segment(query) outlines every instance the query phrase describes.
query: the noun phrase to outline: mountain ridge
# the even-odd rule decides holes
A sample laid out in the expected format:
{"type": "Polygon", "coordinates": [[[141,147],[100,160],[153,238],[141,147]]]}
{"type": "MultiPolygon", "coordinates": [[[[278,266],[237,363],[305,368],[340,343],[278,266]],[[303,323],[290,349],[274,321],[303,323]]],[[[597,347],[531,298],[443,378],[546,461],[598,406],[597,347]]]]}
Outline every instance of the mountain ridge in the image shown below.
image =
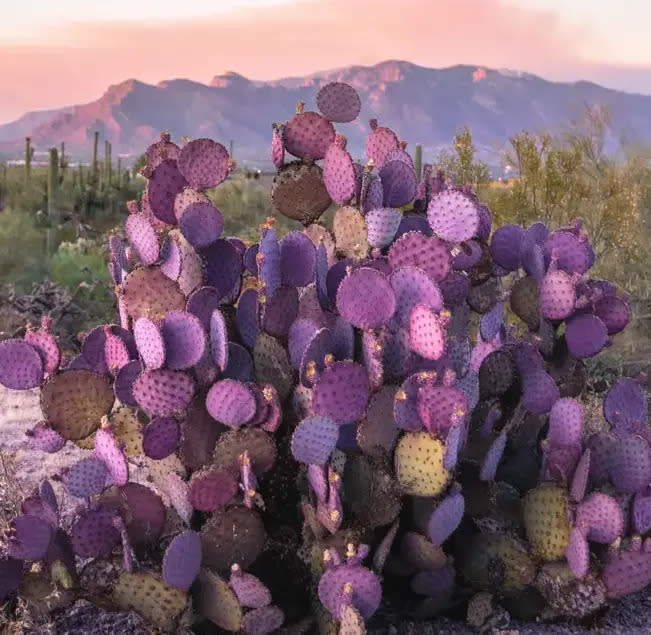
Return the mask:
{"type": "Polygon", "coordinates": [[[169,130],[174,138],[208,136],[226,143],[234,139],[236,159],[263,162],[267,159],[272,122],[290,118],[297,101],[306,101],[306,108],[314,108],[317,88],[330,81],[347,81],[359,91],[363,109],[357,121],[337,128],[348,137],[350,152],[361,157],[370,117],[393,128],[411,145],[422,143],[428,156],[449,145],[455,132],[467,124],[483,158],[493,160],[508,137],[523,129],[544,129],[559,133],[570,120],[579,116],[586,104],[608,107],[613,117],[608,140],[613,148],[620,135],[651,141],[651,95],[618,91],[582,79],[575,82],[553,82],[527,72],[464,64],[435,69],[400,60],[387,60],[371,66],[356,65],[271,80],[252,80],[232,70],[214,76],[208,84],[179,77],[151,84],[132,78],[110,85],[99,98],[88,103],[26,113],[18,119],[0,126],[0,152],[19,157],[26,136],[31,136],[33,145],[41,150],[65,140],[67,153],[85,158],[90,155],[94,130],[112,143],[114,155],[139,155],[161,130],[169,130]]]}

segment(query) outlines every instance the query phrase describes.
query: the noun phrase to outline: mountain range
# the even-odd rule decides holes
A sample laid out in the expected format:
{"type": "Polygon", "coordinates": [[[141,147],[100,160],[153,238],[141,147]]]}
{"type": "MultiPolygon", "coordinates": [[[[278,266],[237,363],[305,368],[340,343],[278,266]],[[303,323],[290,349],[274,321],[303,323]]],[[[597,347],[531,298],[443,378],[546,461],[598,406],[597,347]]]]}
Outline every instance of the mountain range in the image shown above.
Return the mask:
{"type": "Polygon", "coordinates": [[[568,83],[553,82],[528,73],[464,65],[438,69],[422,67],[408,62],[391,60],[372,66],[351,66],[305,76],[268,81],[254,81],[234,72],[216,75],[208,85],[185,79],[171,79],[154,85],[131,79],[109,87],[98,100],[84,104],[28,113],[15,121],[0,126],[0,153],[20,159],[25,136],[30,136],[37,151],[65,141],[67,153],[85,159],[91,155],[94,130],[112,143],[113,154],[136,156],[164,130],[169,130],[173,137],[211,137],[227,144],[233,139],[236,160],[263,163],[267,160],[272,122],[288,120],[298,100],[306,102],[306,109],[314,109],[317,88],[331,81],[346,81],[357,89],[363,102],[360,117],[354,122],[336,127],[347,136],[352,155],[361,157],[370,117],[394,129],[411,146],[421,142],[427,157],[451,144],[455,132],[467,124],[482,157],[493,165],[509,136],[523,129],[560,132],[588,106],[606,107],[612,116],[608,142],[613,149],[621,138],[651,141],[651,95],[634,94],[608,89],[587,81],[568,83]]]}

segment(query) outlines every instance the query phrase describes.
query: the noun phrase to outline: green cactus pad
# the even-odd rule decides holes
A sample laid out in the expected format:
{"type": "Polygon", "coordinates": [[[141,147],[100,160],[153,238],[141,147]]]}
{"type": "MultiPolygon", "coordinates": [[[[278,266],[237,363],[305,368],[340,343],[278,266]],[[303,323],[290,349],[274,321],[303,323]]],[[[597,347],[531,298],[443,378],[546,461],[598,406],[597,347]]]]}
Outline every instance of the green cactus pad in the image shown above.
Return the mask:
{"type": "Polygon", "coordinates": [[[541,485],[529,491],[525,498],[523,511],[525,527],[528,539],[537,555],[545,561],[553,561],[564,557],[570,537],[571,528],[569,518],[569,510],[566,492],[563,488],[551,485],[541,485]]]}
{"type": "Polygon", "coordinates": [[[450,473],[443,466],[443,461],[445,448],[441,441],[435,438],[425,431],[419,432],[406,432],[398,442],[394,456],[396,477],[406,494],[418,496],[436,496],[444,490],[450,478],[450,473]]]}
{"type": "Polygon", "coordinates": [[[112,597],[114,602],[121,610],[126,611],[133,609],[159,628],[165,631],[173,632],[177,620],[186,607],[187,597],[185,593],[179,589],[170,587],[153,575],[144,572],[132,573],[126,572],[121,574],[114,587],[112,597]]]}
{"type": "Polygon", "coordinates": [[[199,583],[195,599],[195,608],[198,614],[214,623],[218,627],[231,632],[238,632],[241,628],[243,614],[242,607],[227,582],[209,570],[203,569],[198,578],[199,583]]]}
{"type": "Polygon", "coordinates": [[[89,436],[99,427],[102,417],[109,414],[113,406],[115,399],[112,387],[107,377],[89,370],[67,370],[51,376],[46,382],[41,392],[41,408],[49,425],[67,440],[79,440],[89,436]]]}

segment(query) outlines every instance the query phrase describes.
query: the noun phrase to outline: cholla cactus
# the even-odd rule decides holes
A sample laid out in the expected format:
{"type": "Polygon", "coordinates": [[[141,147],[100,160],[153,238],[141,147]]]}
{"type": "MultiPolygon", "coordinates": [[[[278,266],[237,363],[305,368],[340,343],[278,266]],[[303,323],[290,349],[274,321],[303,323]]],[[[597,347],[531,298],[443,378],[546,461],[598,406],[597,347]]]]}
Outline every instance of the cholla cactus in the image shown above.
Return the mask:
{"type": "Polygon", "coordinates": [[[159,629],[172,631],[185,612],[227,631],[261,634],[317,621],[326,632],[364,633],[365,623],[386,606],[431,613],[477,591],[493,593],[489,606],[535,586],[547,603],[546,612],[589,614],[607,600],[645,587],[650,581],[649,533],[651,458],[646,396],[635,379],[620,379],[603,400],[606,426],[589,437],[581,395],[585,387],[585,359],[597,355],[630,320],[629,300],[608,282],[588,277],[595,258],[581,224],[551,230],[541,223],[493,228],[490,212],[470,189],[451,186],[443,176],[413,160],[395,132],[371,119],[364,165],[355,163],[332,123],[356,120],[362,104],[353,88],[338,81],[320,88],[316,113],[299,104],[296,115],[274,126],[270,153],[278,171],[271,194],[276,211],[305,225],[280,238],[271,219],[261,224],[256,244],[223,235],[224,218],[205,192],[224,181],[235,165],[222,144],[205,138],[175,145],[167,132],[147,149],[146,195],[129,204],[125,243],[116,234],[109,239],[110,269],[117,295],[118,324],[100,325],[83,336],[80,356],[65,362],[47,324],[0,344],[0,384],[17,391],[40,387],[43,418],[28,434],[31,446],[54,453],[70,442],[93,452],[57,476],[63,487],[82,502],[68,532],[60,526],[55,496],[49,482],[26,500],[8,538],[7,556],[0,560],[0,600],[16,592],[30,562],[43,561],[53,582],[70,590],[78,588],[77,559],[110,558],[121,549],[124,572],[112,583],[110,598],[117,607],[137,609],[159,629]],[[130,482],[130,463],[146,464],[153,486],[130,482]],[[331,232],[317,220],[334,200],[337,206],[331,232]],[[478,332],[471,330],[471,311],[478,314],[478,332]],[[361,564],[371,553],[374,571],[361,564]],[[607,554],[592,545],[612,544],[607,554]],[[192,594],[194,613],[186,612],[192,594]]]}

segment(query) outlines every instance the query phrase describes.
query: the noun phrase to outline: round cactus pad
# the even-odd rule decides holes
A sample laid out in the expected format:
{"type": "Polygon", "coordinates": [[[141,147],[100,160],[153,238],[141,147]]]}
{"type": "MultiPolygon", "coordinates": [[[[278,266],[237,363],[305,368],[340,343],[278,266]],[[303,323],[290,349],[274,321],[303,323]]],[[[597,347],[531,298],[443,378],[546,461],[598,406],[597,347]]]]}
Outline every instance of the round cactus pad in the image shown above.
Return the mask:
{"type": "Polygon", "coordinates": [[[316,99],[317,106],[320,112],[330,121],[340,123],[347,123],[356,119],[360,112],[361,108],[361,103],[360,98],[356,90],[348,84],[343,82],[330,82],[319,89],[316,99]]]}
{"type": "Polygon", "coordinates": [[[293,231],[285,235],[280,241],[280,257],[281,279],[283,285],[301,287],[306,286],[314,282],[316,266],[316,248],[308,236],[301,232],[293,231]]]}
{"type": "Polygon", "coordinates": [[[176,224],[176,218],[174,212],[174,204],[176,196],[188,183],[178,168],[176,160],[166,159],[161,162],[153,171],[147,187],[147,199],[152,213],[159,220],[165,223],[172,225],[176,224]]]}
{"type": "Polygon", "coordinates": [[[159,243],[156,231],[147,218],[141,213],[132,214],[127,218],[125,227],[128,240],[130,245],[133,249],[141,263],[146,266],[154,264],[157,260],[159,256],[159,243]]]}
{"type": "Polygon", "coordinates": [[[512,224],[504,225],[496,230],[491,239],[490,248],[493,259],[499,265],[508,271],[516,271],[520,266],[520,261],[521,245],[524,238],[525,231],[520,225],[512,224]]]}
{"type": "Polygon", "coordinates": [[[243,267],[242,256],[235,246],[229,241],[225,239],[219,239],[200,251],[205,267],[207,284],[217,289],[220,294],[220,301],[224,301],[232,292],[237,285],[239,292],[239,285],[243,267]]]}
{"type": "Polygon", "coordinates": [[[9,389],[18,390],[28,390],[39,386],[43,380],[44,369],[42,360],[36,348],[25,341],[18,339],[8,339],[0,343],[0,384],[9,389]]]}
{"type": "Polygon", "coordinates": [[[444,447],[441,441],[433,437],[429,432],[422,431],[420,432],[407,432],[401,438],[396,447],[394,458],[396,477],[405,493],[415,496],[435,496],[440,494],[446,487],[451,474],[443,467],[444,447]]]}
{"type": "Polygon", "coordinates": [[[267,537],[262,521],[257,513],[244,507],[231,507],[222,514],[212,516],[201,530],[201,539],[204,564],[209,567],[225,574],[230,571],[233,564],[237,564],[245,570],[255,561],[264,548],[267,537]]]}
{"type": "Polygon", "coordinates": [[[248,422],[256,415],[256,400],[250,389],[243,383],[230,379],[224,379],[214,384],[208,393],[206,400],[206,407],[211,416],[221,423],[230,427],[238,427],[248,422]]]}
{"type": "Polygon", "coordinates": [[[178,169],[191,187],[198,189],[208,189],[216,186],[225,180],[232,168],[231,162],[227,151],[223,145],[210,139],[200,138],[191,141],[183,147],[178,159],[178,169]]]}
{"type": "Polygon", "coordinates": [[[631,312],[629,304],[621,298],[614,296],[604,296],[597,301],[594,306],[594,313],[605,323],[609,335],[613,335],[622,331],[627,325],[631,318],[631,312]]]}
{"type": "Polygon", "coordinates": [[[618,430],[631,432],[643,425],[647,418],[648,407],[646,397],[640,384],[631,378],[621,378],[612,386],[606,395],[603,405],[603,412],[607,421],[618,430]]]}
{"type": "Polygon", "coordinates": [[[189,500],[194,508],[204,512],[211,512],[227,504],[232,501],[238,489],[236,481],[232,474],[223,469],[208,468],[208,469],[194,473],[189,484],[189,500]]]}
{"type": "Polygon", "coordinates": [[[66,476],[66,486],[69,493],[74,496],[81,498],[87,498],[101,493],[105,486],[108,472],[105,464],[101,459],[91,456],[82,459],[73,464],[66,476]]]}
{"type": "Polygon", "coordinates": [[[322,168],[315,164],[305,164],[301,162],[289,164],[280,169],[274,179],[272,187],[271,198],[274,209],[288,218],[299,221],[307,226],[316,221],[332,202],[324,183],[322,168]]]}
{"type": "Polygon", "coordinates": [[[336,299],[337,308],[341,316],[354,326],[363,329],[370,329],[377,328],[387,323],[393,315],[396,309],[396,301],[394,291],[387,277],[378,270],[368,267],[363,267],[355,270],[344,278],[338,288],[336,299]]]}
{"type": "Polygon", "coordinates": [[[608,467],[611,479],[616,488],[622,492],[633,493],[644,491],[651,480],[651,454],[647,440],[635,434],[622,434],[616,442],[612,445],[608,454],[608,467]]]}
{"type": "Polygon", "coordinates": [[[166,354],[165,363],[168,368],[175,370],[180,370],[188,368],[198,363],[203,356],[206,349],[207,340],[205,330],[199,318],[189,312],[173,310],[167,313],[161,324],[161,332],[165,345],[166,354]]]}
{"type": "Polygon", "coordinates": [[[547,435],[547,439],[552,445],[561,446],[567,446],[580,445],[582,440],[584,415],[582,405],[574,398],[565,397],[557,400],[552,407],[549,416],[549,427],[547,435]]]}
{"type": "Polygon", "coordinates": [[[386,127],[378,126],[377,120],[373,119],[368,122],[371,130],[367,138],[366,145],[366,155],[367,159],[372,160],[376,166],[380,167],[384,165],[387,155],[400,147],[398,138],[392,130],[386,127]]]}
{"type": "Polygon", "coordinates": [[[168,417],[155,417],[151,421],[145,428],[143,432],[142,445],[143,453],[151,459],[160,460],[165,458],[175,451],[179,444],[181,436],[181,430],[179,424],[175,419],[168,417]]]}
{"type": "Polygon", "coordinates": [[[36,349],[43,361],[43,366],[44,372],[50,374],[56,371],[59,367],[61,360],[61,351],[58,343],[55,337],[46,330],[32,331],[28,330],[24,337],[25,341],[36,349]]]}
{"type": "Polygon", "coordinates": [[[23,560],[33,561],[37,561],[43,558],[47,553],[53,534],[53,528],[47,521],[39,517],[31,515],[19,515],[11,522],[11,535],[8,546],[8,553],[9,557],[23,560]]]}
{"type": "Polygon", "coordinates": [[[163,369],[142,371],[133,384],[133,395],[139,406],[153,415],[162,416],[171,416],[178,410],[184,410],[190,403],[195,391],[195,384],[192,378],[184,372],[163,369]]]}
{"type": "Polygon", "coordinates": [[[441,238],[452,243],[459,243],[470,240],[477,232],[479,224],[479,213],[477,204],[471,197],[458,190],[445,190],[433,196],[428,204],[427,217],[434,233],[441,238]]]}
{"type": "Polygon", "coordinates": [[[437,284],[421,269],[411,266],[406,266],[394,270],[390,276],[390,280],[396,299],[396,311],[394,319],[401,327],[408,328],[412,309],[417,305],[428,307],[434,311],[440,311],[443,307],[443,297],[437,284]]]}
{"type": "Polygon", "coordinates": [[[114,390],[115,396],[122,404],[133,407],[137,405],[132,390],[133,385],[136,379],[142,370],[142,364],[138,361],[131,361],[119,370],[115,378],[114,385],[114,390]]]}
{"type": "Polygon", "coordinates": [[[41,390],[41,407],[49,425],[64,438],[70,440],[78,440],[87,437],[98,428],[102,417],[109,414],[115,400],[112,386],[107,377],[88,370],[65,370],[49,378],[41,390]]]}
{"type": "Polygon", "coordinates": [[[381,601],[382,591],[379,579],[375,574],[365,567],[358,565],[341,564],[327,569],[319,581],[318,592],[319,598],[322,603],[335,619],[340,619],[344,608],[348,604],[352,604],[366,620],[370,618],[378,609],[381,601]],[[348,586],[348,596],[345,590],[348,586]]]}
{"type": "Polygon", "coordinates": [[[245,427],[240,429],[228,431],[220,436],[214,451],[214,465],[223,468],[236,475],[240,475],[240,457],[244,452],[248,451],[251,463],[251,468],[255,476],[259,477],[271,470],[276,460],[277,452],[275,443],[268,433],[258,428],[245,427]]]}
{"type": "Polygon", "coordinates": [[[191,187],[186,187],[176,195],[174,203],[174,212],[177,220],[180,220],[186,208],[192,204],[201,203],[211,203],[209,197],[205,194],[191,187]]]}
{"type": "Polygon", "coordinates": [[[383,191],[383,205],[386,207],[401,207],[406,205],[414,200],[416,193],[416,176],[413,167],[400,160],[391,160],[384,163],[379,171],[379,175],[382,183],[383,191]]]}
{"type": "Polygon", "coordinates": [[[113,511],[99,509],[88,511],[79,518],[72,527],[71,534],[71,542],[74,553],[81,558],[88,558],[105,557],[119,544],[120,536],[113,523],[115,515],[113,511]]]}
{"type": "Polygon", "coordinates": [[[435,283],[443,280],[449,273],[451,266],[451,255],[447,246],[442,240],[436,237],[428,237],[416,230],[403,235],[393,243],[388,253],[389,263],[393,269],[409,266],[414,266],[422,269],[435,283]]]}
{"type": "Polygon", "coordinates": [[[127,314],[134,320],[144,316],[155,320],[162,319],[169,310],[182,310],[185,305],[185,298],[176,282],[167,277],[158,267],[136,269],[129,273],[123,284],[121,291],[126,307],[127,314]]]}
{"type": "Polygon", "coordinates": [[[402,213],[400,210],[388,207],[382,207],[369,210],[365,217],[368,234],[368,241],[371,247],[382,248],[386,247],[392,243],[402,219],[402,213]]]}
{"type": "Polygon", "coordinates": [[[369,386],[366,371],[361,365],[351,361],[337,362],[326,368],[321,374],[314,388],[313,394],[312,407],[315,414],[333,419],[337,424],[342,425],[355,422],[364,415],[369,395],[369,386]]]}
{"type": "Polygon", "coordinates": [[[566,319],[573,311],[575,306],[576,298],[574,283],[571,277],[566,272],[559,270],[554,271],[549,271],[543,278],[540,285],[540,305],[543,316],[548,319],[566,319]]]}
{"type": "Polygon", "coordinates": [[[324,158],[335,137],[335,130],[331,123],[324,116],[312,111],[305,111],[297,114],[284,125],[283,132],[283,141],[287,152],[301,159],[308,159],[319,160],[324,158]]]}
{"type": "Polygon", "coordinates": [[[133,332],[138,352],[147,369],[157,369],[162,367],[165,362],[166,349],[160,326],[154,321],[146,317],[141,317],[134,321],[133,332]]]}
{"type": "Polygon", "coordinates": [[[179,227],[183,235],[192,246],[199,249],[208,246],[217,240],[220,236],[223,230],[224,224],[222,213],[212,203],[202,202],[197,203],[192,203],[186,207],[179,221],[179,227]]]}
{"type": "Polygon", "coordinates": [[[585,314],[580,314],[574,316],[568,320],[566,327],[565,337],[569,351],[574,357],[580,359],[592,357],[601,351],[608,341],[608,333],[607,328],[603,321],[595,315],[585,314]]]}
{"type": "Polygon", "coordinates": [[[339,427],[334,420],[321,416],[313,416],[301,421],[295,429],[292,437],[291,446],[292,454],[297,461],[307,464],[320,465],[325,465],[336,445],[339,435],[339,427]]]}
{"type": "Polygon", "coordinates": [[[587,536],[588,540],[604,544],[610,544],[623,534],[624,526],[624,518],[621,507],[615,498],[599,492],[594,492],[579,504],[576,511],[575,526],[587,536]]]}

